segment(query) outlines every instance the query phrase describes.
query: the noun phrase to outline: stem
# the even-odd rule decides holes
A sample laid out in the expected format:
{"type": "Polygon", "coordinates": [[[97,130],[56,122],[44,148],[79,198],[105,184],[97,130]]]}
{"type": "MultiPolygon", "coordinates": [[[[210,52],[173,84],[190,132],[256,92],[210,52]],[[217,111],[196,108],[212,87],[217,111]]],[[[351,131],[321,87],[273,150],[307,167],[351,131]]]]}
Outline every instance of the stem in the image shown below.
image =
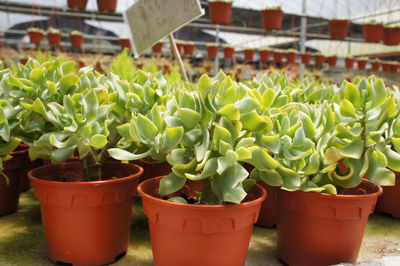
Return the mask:
{"type": "Polygon", "coordinates": [[[200,204],[209,205],[218,205],[222,204],[218,197],[215,193],[212,187],[212,177],[208,177],[210,178],[203,179],[202,182],[202,192],[200,204]]]}

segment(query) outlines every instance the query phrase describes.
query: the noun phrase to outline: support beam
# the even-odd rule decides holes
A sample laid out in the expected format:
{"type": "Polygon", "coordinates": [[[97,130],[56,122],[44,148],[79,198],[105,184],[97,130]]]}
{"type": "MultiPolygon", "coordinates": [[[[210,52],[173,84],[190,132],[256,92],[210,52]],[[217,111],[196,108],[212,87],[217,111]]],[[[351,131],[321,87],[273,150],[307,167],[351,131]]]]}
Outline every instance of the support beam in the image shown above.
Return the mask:
{"type": "MultiPolygon", "coordinates": [[[[306,15],[305,17],[307,11],[306,8],[306,0],[302,0],[302,11],[303,15],[301,19],[301,23],[300,42],[300,53],[304,53],[306,49],[305,45],[306,39],[306,28],[307,20],[306,15]]],[[[304,65],[300,60],[300,64],[299,75],[300,79],[302,79],[304,75],[304,71],[305,67],[304,65]]]]}

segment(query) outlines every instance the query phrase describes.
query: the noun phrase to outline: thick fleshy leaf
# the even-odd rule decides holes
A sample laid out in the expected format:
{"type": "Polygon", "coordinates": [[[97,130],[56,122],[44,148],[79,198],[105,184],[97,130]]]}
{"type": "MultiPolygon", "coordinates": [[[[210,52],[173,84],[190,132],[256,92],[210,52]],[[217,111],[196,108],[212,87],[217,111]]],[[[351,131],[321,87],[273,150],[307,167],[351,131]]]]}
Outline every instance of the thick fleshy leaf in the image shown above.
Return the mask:
{"type": "Polygon", "coordinates": [[[326,150],[324,156],[324,164],[326,165],[330,165],[337,162],[344,157],[342,156],[337,148],[333,146],[332,146],[327,149],[326,150]]]}
{"type": "Polygon", "coordinates": [[[257,147],[252,150],[252,158],[248,160],[243,160],[248,163],[249,163],[255,167],[259,170],[263,170],[267,168],[272,169],[276,169],[279,165],[279,163],[273,158],[263,149],[257,147]]]}
{"type": "Polygon", "coordinates": [[[125,161],[138,160],[147,157],[151,154],[152,150],[153,149],[150,149],[147,151],[141,154],[134,154],[127,151],[123,150],[119,148],[110,148],[112,149],[108,149],[108,152],[112,158],[125,161]]]}
{"type": "Polygon", "coordinates": [[[189,179],[194,180],[202,180],[209,177],[213,176],[217,174],[217,170],[218,166],[217,158],[211,158],[206,162],[204,167],[200,175],[190,174],[186,173],[185,176],[186,177],[189,179]]]}
{"type": "Polygon", "coordinates": [[[254,169],[251,174],[251,178],[259,179],[266,183],[267,184],[273,186],[282,186],[283,184],[283,180],[281,175],[274,169],[266,169],[259,171],[261,170],[254,169]]]}
{"type": "Polygon", "coordinates": [[[78,76],[74,73],[70,73],[63,76],[60,81],[60,88],[65,92],[73,86],[77,84],[80,80],[78,76]]]}
{"type": "Polygon", "coordinates": [[[363,150],[363,141],[359,140],[355,140],[345,145],[343,148],[339,149],[339,153],[344,157],[348,157],[356,159],[358,159],[361,157],[363,150]]]}
{"type": "Polygon", "coordinates": [[[90,139],[89,144],[91,146],[97,149],[100,149],[104,147],[107,143],[108,142],[107,137],[101,134],[96,134],[90,139]]]}
{"type": "Polygon", "coordinates": [[[254,110],[250,112],[245,114],[242,114],[240,120],[242,122],[243,128],[244,129],[251,131],[257,131],[261,130],[270,129],[271,126],[272,128],[272,121],[270,125],[269,125],[267,121],[263,118],[257,114],[258,113],[254,110]]]}
{"type": "Polygon", "coordinates": [[[138,114],[137,121],[136,119],[136,124],[140,137],[146,140],[153,140],[156,136],[158,133],[158,129],[156,125],[149,119],[141,114],[138,114]]]}
{"type": "Polygon", "coordinates": [[[231,120],[238,120],[240,119],[240,115],[239,108],[234,104],[228,104],[218,111],[219,114],[224,115],[230,119],[231,120]]]}
{"type": "Polygon", "coordinates": [[[176,175],[172,172],[170,174],[160,180],[158,194],[163,195],[167,195],[178,191],[179,190],[184,186],[186,182],[186,178],[183,178],[176,175]]]}
{"type": "Polygon", "coordinates": [[[340,103],[340,111],[341,115],[345,117],[349,117],[357,119],[357,116],[354,107],[352,103],[345,99],[343,99],[340,103]]]}
{"type": "Polygon", "coordinates": [[[70,146],[72,147],[68,147],[57,149],[56,149],[50,152],[51,160],[56,163],[61,163],[72,157],[76,147],[74,146],[70,146]]]}
{"type": "Polygon", "coordinates": [[[230,132],[225,128],[219,125],[215,125],[213,136],[213,144],[217,147],[219,147],[219,143],[221,140],[229,144],[232,144],[232,136],[230,132]]]}
{"type": "Polygon", "coordinates": [[[91,89],[85,96],[83,99],[83,103],[85,108],[85,112],[86,122],[89,123],[96,119],[97,113],[99,106],[98,99],[94,89],[91,89]]]}
{"type": "Polygon", "coordinates": [[[178,176],[181,177],[185,177],[185,174],[193,174],[196,168],[197,164],[197,163],[196,159],[194,159],[188,163],[184,164],[177,164],[172,167],[172,171],[178,176]]]}
{"type": "Polygon", "coordinates": [[[184,134],[184,130],[182,126],[178,127],[167,127],[165,132],[166,134],[166,142],[164,147],[165,151],[168,151],[174,148],[180,143],[182,139],[184,134]]]}
{"type": "Polygon", "coordinates": [[[350,102],[356,107],[361,107],[362,105],[361,101],[361,97],[359,89],[353,84],[349,82],[347,82],[344,93],[344,98],[346,99],[350,102]]]}
{"type": "Polygon", "coordinates": [[[183,108],[178,109],[179,117],[182,121],[185,126],[189,128],[193,128],[201,119],[201,115],[197,112],[191,109],[183,108]]]}
{"type": "Polygon", "coordinates": [[[373,98],[372,96],[373,102],[371,108],[377,107],[381,105],[385,102],[387,95],[385,84],[381,78],[380,78],[376,80],[372,87],[372,92],[373,98]]]}
{"type": "Polygon", "coordinates": [[[218,175],[213,178],[213,187],[217,195],[222,201],[227,202],[231,202],[239,204],[243,200],[247,194],[244,189],[242,183],[247,177],[248,173],[240,164],[236,163],[236,164],[228,168],[222,175],[218,175]]]}
{"type": "Polygon", "coordinates": [[[202,142],[196,149],[196,157],[197,161],[202,161],[204,158],[209,146],[210,136],[208,129],[206,125],[202,124],[201,127],[202,136],[203,136],[202,142]]]}
{"type": "Polygon", "coordinates": [[[260,139],[260,144],[271,151],[276,154],[279,153],[280,148],[281,144],[280,146],[279,136],[277,135],[273,135],[269,136],[263,135],[260,139]]]}

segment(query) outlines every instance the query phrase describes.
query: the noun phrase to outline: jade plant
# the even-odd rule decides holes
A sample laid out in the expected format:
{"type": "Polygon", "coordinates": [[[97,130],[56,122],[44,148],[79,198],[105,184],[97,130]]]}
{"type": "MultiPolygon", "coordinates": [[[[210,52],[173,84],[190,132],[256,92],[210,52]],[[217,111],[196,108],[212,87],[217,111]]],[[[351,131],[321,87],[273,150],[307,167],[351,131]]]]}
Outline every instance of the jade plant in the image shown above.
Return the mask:
{"type": "Polygon", "coordinates": [[[43,33],[43,30],[39,28],[35,27],[31,27],[26,31],[31,32],[38,32],[43,33]]]}
{"type": "Polygon", "coordinates": [[[263,10],[280,10],[281,9],[281,5],[268,5],[270,6],[266,6],[263,10]]]}
{"type": "Polygon", "coordinates": [[[51,27],[49,27],[47,31],[48,33],[59,34],[62,32],[58,29],[51,27]]]}

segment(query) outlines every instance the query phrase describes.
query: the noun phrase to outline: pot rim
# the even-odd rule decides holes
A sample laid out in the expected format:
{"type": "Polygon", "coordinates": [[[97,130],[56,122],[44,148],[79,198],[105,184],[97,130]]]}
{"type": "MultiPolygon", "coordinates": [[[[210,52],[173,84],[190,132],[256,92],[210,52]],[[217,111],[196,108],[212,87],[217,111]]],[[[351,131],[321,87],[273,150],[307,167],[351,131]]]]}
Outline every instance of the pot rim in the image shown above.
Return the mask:
{"type": "Polygon", "coordinates": [[[77,165],[77,164],[81,165],[81,162],[66,162],[58,164],[53,164],[41,166],[33,169],[28,172],[28,178],[33,182],[38,183],[42,185],[46,185],[50,184],[55,185],[59,185],[71,187],[82,187],[90,185],[94,185],[115,184],[123,182],[128,179],[132,179],[139,178],[143,173],[143,168],[140,166],[132,163],[126,164],[119,162],[107,161],[102,164],[104,165],[107,164],[121,165],[120,164],[131,166],[138,170],[138,171],[127,176],[116,179],[111,180],[91,181],[80,182],[82,181],[70,182],[54,181],[37,178],[32,174],[38,169],[44,169],[48,168],[57,167],[68,164],[69,165],[77,165]]]}
{"type": "Polygon", "coordinates": [[[263,202],[267,196],[267,192],[263,187],[258,184],[254,184],[262,191],[262,195],[256,199],[238,204],[226,205],[213,205],[193,204],[189,204],[173,202],[161,199],[148,194],[141,189],[146,184],[154,181],[155,180],[159,180],[166,176],[157,176],[159,177],[154,177],[144,181],[139,184],[137,188],[138,193],[140,194],[142,198],[146,198],[153,201],[158,202],[156,203],[167,205],[171,207],[179,207],[193,210],[198,209],[204,209],[206,208],[210,210],[219,211],[223,209],[241,208],[245,208],[254,206],[263,202]]]}

